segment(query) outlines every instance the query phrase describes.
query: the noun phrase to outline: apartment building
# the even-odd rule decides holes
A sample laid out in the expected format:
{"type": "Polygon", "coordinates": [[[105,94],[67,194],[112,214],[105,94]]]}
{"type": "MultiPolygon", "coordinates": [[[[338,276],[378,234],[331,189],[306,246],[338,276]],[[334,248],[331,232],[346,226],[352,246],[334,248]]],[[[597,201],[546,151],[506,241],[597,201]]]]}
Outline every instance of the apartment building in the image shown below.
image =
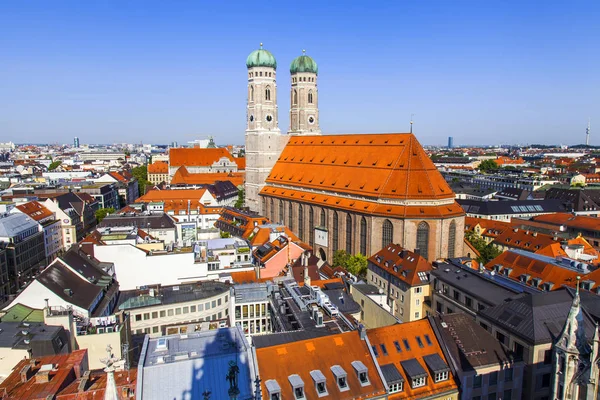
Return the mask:
{"type": "Polygon", "coordinates": [[[392,314],[402,322],[409,322],[424,318],[428,310],[426,303],[429,299],[430,293],[430,287],[429,282],[432,266],[426,259],[415,253],[407,250],[396,244],[391,243],[368,259],[367,282],[382,289],[387,294],[387,304],[390,308],[392,314]]]}

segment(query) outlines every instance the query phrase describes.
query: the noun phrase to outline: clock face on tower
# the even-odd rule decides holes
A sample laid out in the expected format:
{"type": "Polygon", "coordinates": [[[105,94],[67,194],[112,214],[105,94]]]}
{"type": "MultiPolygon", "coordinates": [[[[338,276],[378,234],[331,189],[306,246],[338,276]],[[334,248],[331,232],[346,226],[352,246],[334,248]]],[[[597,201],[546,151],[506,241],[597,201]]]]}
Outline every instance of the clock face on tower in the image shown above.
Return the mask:
{"type": "Polygon", "coordinates": [[[251,122],[253,122],[254,118],[254,116],[252,115],[250,115],[249,120],[251,122]]]}
{"type": "Polygon", "coordinates": [[[272,116],[271,115],[267,115],[266,117],[266,121],[269,122],[273,121],[272,120],[272,116]]]}
{"type": "Polygon", "coordinates": [[[308,121],[310,124],[313,124],[314,122],[315,121],[313,116],[309,116],[308,121]]]}

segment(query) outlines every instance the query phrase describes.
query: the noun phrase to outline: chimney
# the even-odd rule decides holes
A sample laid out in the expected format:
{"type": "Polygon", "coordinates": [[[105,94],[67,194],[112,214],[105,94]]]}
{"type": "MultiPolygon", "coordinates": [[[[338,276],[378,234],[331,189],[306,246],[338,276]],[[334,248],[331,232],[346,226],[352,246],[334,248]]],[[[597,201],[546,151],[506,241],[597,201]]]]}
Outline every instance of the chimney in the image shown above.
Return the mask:
{"type": "Polygon", "coordinates": [[[36,382],[37,383],[47,383],[50,381],[49,370],[43,370],[45,371],[39,370],[35,376],[36,382]]]}
{"type": "Polygon", "coordinates": [[[366,336],[366,330],[365,326],[361,323],[358,327],[359,335],[361,340],[365,340],[366,336]]]}
{"type": "Polygon", "coordinates": [[[78,386],[78,392],[80,393],[85,392],[88,381],[89,381],[90,371],[86,371],[83,376],[78,386]]]}
{"type": "Polygon", "coordinates": [[[28,381],[32,366],[31,363],[23,367],[20,372],[20,380],[22,383],[26,383],[28,381]]]}

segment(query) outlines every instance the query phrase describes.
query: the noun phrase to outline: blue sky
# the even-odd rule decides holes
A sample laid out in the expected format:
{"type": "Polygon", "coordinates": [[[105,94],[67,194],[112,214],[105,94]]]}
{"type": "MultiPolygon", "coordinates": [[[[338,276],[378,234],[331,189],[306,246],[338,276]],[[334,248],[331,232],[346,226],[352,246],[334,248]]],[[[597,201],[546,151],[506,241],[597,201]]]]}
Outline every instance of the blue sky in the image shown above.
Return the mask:
{"type": "Polygon", "coordinates": [[[453,135],[455,144],[559,143],[582,144],[588,117],[592,117],[592,144],[600,145],[600,5],[598,1],[380,1],[359,2],[337,1],[270,2],[206,1],[29,1],[7,0],[0,3],[0,141],[31,142],[71,142],[74,135],[84,143],[143,142],[159,143],[184,142],[212,134],[219,144],[244,142],[247,56],[262,41],[278,60],[279,120],[282,133],[289,128],[289,64],[304,48],[319,64],[320,123],[324,133],[406,132],[414,112],[414,131],[423,144],[443,144],[453,135]]]}

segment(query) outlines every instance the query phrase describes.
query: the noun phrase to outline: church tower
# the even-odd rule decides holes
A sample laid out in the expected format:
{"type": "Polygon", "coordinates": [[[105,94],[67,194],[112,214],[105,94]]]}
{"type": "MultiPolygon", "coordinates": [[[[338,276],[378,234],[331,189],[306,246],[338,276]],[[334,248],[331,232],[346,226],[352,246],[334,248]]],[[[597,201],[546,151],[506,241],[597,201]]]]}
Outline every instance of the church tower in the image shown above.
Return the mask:
{"type": "Polygon", "coordinates": [[[553,348],[553,381],[551,399],[591,400],[597,398],[598,388],[598,355],[600,340],[598,325],[594,329],[592,345],[588,342],[585,332],[584,314],[580,304],[579,287],[579,277],[578,277],[576,293],[564,327],[553,348]]]}
{"type": "Polygon", "coordinates": [[[290,99],[291,103],[290,112],[290,120],[289,135],[317,135],[321,134],[319,122],[317,81],[318,69],[316,62],[303,51],[302,55],[293,60],[290,67],[291,81],[291,88],[290,99]]]}
{"type": "Polygon", "coordinates": [[[262,209],[259,194],[285,143],[278,127],[278,118],[276,76],[277,63],[273,55],[262,47],[262,42],[259,49],[254,51],[248,56],[246,63],[248,74],[247,115],[247,124],[245,140],[246,146],[246,177],[245,190],[246,206],[252,210],[262,214],[262,209]]]}

